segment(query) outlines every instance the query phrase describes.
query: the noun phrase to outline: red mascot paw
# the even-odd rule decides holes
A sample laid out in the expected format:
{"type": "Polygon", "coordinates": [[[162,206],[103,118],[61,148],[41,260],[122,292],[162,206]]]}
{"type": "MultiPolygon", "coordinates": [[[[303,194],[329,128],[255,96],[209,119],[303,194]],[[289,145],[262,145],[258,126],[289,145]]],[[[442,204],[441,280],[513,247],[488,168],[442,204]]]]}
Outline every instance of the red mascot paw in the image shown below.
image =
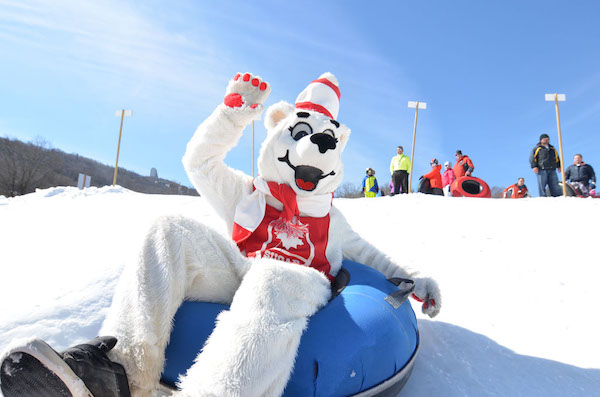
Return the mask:
{"type": "Polygon", "coordinates": [[[224,99],[224,104],[229,107],[241,107],[244,103],[240,94],[236,93],[232,93],[227,95],[224,99]]]}

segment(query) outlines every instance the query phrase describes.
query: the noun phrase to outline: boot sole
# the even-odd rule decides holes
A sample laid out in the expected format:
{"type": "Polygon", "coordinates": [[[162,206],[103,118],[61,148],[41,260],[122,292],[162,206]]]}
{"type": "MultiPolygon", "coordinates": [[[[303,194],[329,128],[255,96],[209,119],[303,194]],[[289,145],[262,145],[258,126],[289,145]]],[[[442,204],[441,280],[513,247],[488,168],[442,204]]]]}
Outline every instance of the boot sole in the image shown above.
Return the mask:
{"type": "Polygon", "coordinates": [[[36,339],[22,346],[11,350],[2,363],[0,369],[0,385],[4,397],[52,396],[63,397],[94,397],[82,381],[62,359],[60,355],[55,351],[44,341],[36,339]]]}

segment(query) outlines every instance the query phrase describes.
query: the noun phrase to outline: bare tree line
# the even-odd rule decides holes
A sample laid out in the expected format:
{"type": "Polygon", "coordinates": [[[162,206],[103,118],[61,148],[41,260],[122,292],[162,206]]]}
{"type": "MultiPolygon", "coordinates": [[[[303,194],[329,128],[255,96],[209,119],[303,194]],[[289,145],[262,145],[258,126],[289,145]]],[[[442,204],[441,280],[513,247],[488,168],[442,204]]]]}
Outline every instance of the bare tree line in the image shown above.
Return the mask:
{"type": "MultiPolygon", "coordinates": [[[[28,143],[25,143],[16,139],[0,138],[0,195],[11,197],[34,192],[36,188],[47,188],[55,186],[77,186],[78,173],[83,173],[92,177],[92,186],[103,186],[112,184],[114,168],[76,154],[68,154],[54,148],[44,139],[39,137],[28,143]]],[[[120,167],[118,184],[131,190],[144,193],[198,195],[195,190],[168,180],[143,176],[120,167]]]]}
{"type": "Polygon", "coordinates": [[[0,142],[0,194],[11,196],[21,195],[33,191],[35,187],[42,184],[42,180],[46,178],[49,173],[58,166],[57,157],[52,155],[48,142],[38,136],[29,145],[20,141],[7,139],[2,138],[0,142]]]}

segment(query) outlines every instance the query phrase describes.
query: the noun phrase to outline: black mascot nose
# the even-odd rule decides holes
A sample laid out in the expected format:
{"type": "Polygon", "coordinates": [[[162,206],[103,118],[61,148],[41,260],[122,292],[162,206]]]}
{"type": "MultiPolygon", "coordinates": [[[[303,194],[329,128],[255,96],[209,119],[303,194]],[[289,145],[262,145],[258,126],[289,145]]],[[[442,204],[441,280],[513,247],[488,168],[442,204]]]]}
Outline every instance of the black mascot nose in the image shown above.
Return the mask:
{"type": "Polygon", "coordinates": [[[318,145],[320,153],[324,153],[328,150],[336,148],[336,139],[330,135],[325,133],[317,133],[311,135],[310,139],[312,143],[318,145]]]}

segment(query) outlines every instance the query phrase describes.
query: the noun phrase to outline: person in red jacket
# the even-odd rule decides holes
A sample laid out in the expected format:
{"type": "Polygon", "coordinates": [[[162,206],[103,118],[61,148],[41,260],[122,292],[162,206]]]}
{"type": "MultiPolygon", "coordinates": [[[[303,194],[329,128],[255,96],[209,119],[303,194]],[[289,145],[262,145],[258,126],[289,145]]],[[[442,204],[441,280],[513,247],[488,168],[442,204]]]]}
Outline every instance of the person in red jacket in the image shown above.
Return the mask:
{"type": "Polygon", "coordinates": [[[428,190],[423,192],[427,194],[442,195],[443,197],[442,184],[442,177],[440,172],[441,168],[441,165],[439,165],[438,160],[434,158],[430,163],[432,168],[430,172],[422,176],[421,178],[428,179],[430,187],[428,190]]]}
{"type": "Polygon", "coordinates": [[[462,150],[456,150],[456,162],[453,168],[454,173],[456,178],[457,179],[463,176],[470,176],[474,170],[474,166],[472,162],[468,156],[462,154],[462,150]]]}
{"type": "Polygon", "coordinates": [[[519,178],[517,183],[510,186],[506,188],[503,192],[503,198],[521,198],[530,197],[528,190],[524,182],[524,177],[519,178]]]}

